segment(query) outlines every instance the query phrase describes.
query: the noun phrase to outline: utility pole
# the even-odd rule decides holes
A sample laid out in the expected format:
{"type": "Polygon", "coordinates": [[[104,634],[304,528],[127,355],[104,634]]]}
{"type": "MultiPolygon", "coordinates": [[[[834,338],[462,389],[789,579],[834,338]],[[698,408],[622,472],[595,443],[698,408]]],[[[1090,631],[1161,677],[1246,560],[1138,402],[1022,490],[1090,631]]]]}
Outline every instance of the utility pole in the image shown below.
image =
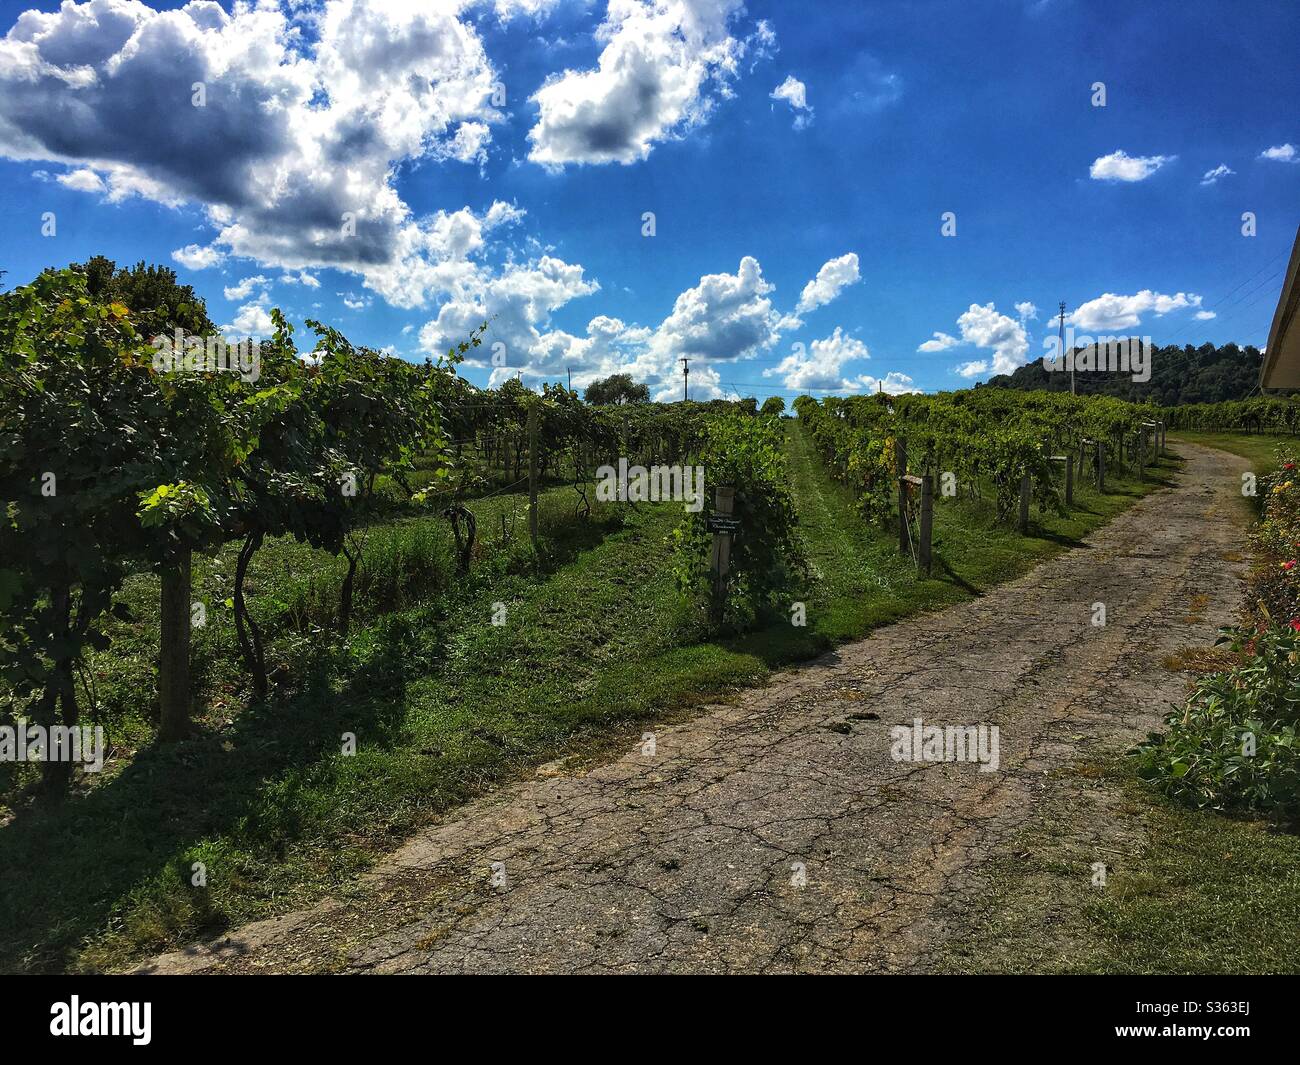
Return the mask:
{"type": "Polygon", "coordinates": [[[568,391],[572,392],[572,384],[571,377],[572,373],[571,368],[566,367],[566,372],[568,376],[568,391]]]}
{"type": "Polygon", "coordinates": [[[689,398],[688,384],[689,376],[689,358],[683,357],[679,360],[683,365],[683,376],[684,386],[683,399],[685,403],[689,398]]]}
{"type": "MultiPolygon", "coordinates": [[[[1060,316],[1058,335],[1059,341],[1059,351],[1061,356],[1064,357],[1064,319],[1066,307],[1066,303],[1062,300],[1059,304],[1060,316]]],[[[1073,353],[1071,353],[1070,361],[1071,389],[1071,395],[1076,394],[1075,377],[1073,353]]]]}

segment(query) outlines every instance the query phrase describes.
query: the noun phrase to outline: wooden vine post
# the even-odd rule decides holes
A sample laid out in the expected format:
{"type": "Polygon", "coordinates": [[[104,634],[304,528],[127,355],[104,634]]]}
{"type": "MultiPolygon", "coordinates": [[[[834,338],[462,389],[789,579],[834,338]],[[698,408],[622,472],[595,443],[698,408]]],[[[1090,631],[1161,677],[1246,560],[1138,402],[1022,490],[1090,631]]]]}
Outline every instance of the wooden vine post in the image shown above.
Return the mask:
{"type": "Polygon", "coordinates": [[[165,743],[184,738],[190,730],[189,710],[191,619],[191,552],[188,547],[178,551],[175,564],[167,567],[161,572],[159,690],[160,718],[159,739],[165,743]]]}
{"type": "Polygon", "coordinates": [[[1057,455],[1049,456],[1049,461],[1062,463],[1064,465],[1065,477],[1064,492],[1066,506],[1073,505],[1074,461],[1074,456],[1072,452],[1064,455],[1057,455]]]}
{"type": "Polygon", "coordinates": [[[729,569],[732,539],[738,525],[738,519],[733,515],[735,490],[733,486],[715,486],[714,512],[709,516],[708,526],[713,535],[711,564],[712,588],[710,615],[713,624],[721,623],[724,612],[726,596],[726,579],[729,569]]]}
{"type": "MultiPolygon", "coordinates": [[[[900,479],[900,490],[905,498],[909,486],[920,489],[920,507],[918,541],[916,547],[916,560],[919,571],[927,576],[931,573],[932,561],[933,493],[933,477],[927,474],[923,476],[903,475],[900,479]]],[[[904,524],[904,537],[906,537],[905,512],[901,520],[904,524]]]]}
{"type": "Polygon", "coordinates": [[[933,500],[933,475],[924,474],[921,483],[921,499],[920,542],[918,560],[922,572],[928,576],[931,572],[932,558],[933,500]]]}
{"type": "Polygon", "coordinates": [[[534,400],[529,405],[527,417],[528,451],[529,534],[535,548],[538,536],[538,468],[537,459],[538,437],[538,402],[534,400]]]}
{"type": "Polygon", "coordinates": [[[1031,479],[1028,473],[1022,475],[1020,483],[1018,523],[1018,531],[1023,535],[1027,535],[1029,528],[1029,512],[1031,493],[1031,479]]]}
{"type": "Polygon", "coordinates": [[[909,539],[906,521],[907,489],[905,481],[907,473],[907,452],[905,443],[899,438],[895,437],[894,451],[895,455],[896,475],[898,479],[899,545],[900,553],[906,553],[909,549],[909,539]]]}

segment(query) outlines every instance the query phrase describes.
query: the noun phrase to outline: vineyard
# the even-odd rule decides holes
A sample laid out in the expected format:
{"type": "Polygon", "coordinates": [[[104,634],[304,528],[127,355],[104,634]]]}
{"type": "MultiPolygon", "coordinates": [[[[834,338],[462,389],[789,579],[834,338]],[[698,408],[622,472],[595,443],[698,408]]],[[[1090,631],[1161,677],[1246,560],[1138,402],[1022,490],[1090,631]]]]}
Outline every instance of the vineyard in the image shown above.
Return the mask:
{"type": "Polygon", "coordinates": [[[1172,429],[1295,435],[1300,419],[1300,403],[1287,399],[1261,397],[1259,398],[1210,404],[1190,404],[1168,409],[1166,420],[1172,429]]]}
{"type": "Polygon", "coordinates": [[[0,792],[10,824],[0,840],[0,863],[17,873],[6,883],[0,946],[7,968],[97,967],[197,937],[327,891],[430,816],[542,761],[598,744],[651,715],[683,709],[899,617],[971,596],[1081,537],[1160,482],[1173,462],[1160,454],[1163,427],[1275,429],[1295,424],[1290,404],[1268,401],[1171,411],[1109,399],[982,389],[950,394],[797,399],[792,420],[773,402],[590,405],[562,386],[475,388],[456,369],[484,338],[480,328],[442,358],[415,365],[360,346],[320,322],[307,349],[279,313],[256,380],[158,366],[146,337],[148,310],[94,296],[80,272],[67,269],[0,296],[0,487],[9,517],[0,530],[0,720],[103,727],[111,750],[102,774],[75,773],[67,761],[0,765],[0,792]],[[676,502],[600,498],[601,469],[698,465],[706,472],[705,508],[695,513],[676,502]],[[914,519],[909,476],[934,480],[934,571],[927,576],[898,538],[914,519]],[[729,567],[719,572],[711,513],[718,486],[735,489],[729,567]],[[216,886],[194,888],[194,864],[227,870],[216,886]],[[95,840],[113,840],[111,862],[95,840]]]}
{"type": "Polygon", "coordinates": [[[1152,432],[1161,416],[1160,408],[1138,406],[1115,400],[1036,393],[1018,395],[987,389],[930,397],[922,396],[829,398],[820,404],[806,396],[796,401],[796,409],[835,475],[859,494],[864,514],[874,520],[885,520],[896,490],[895,477],[909,469],[951,473],[963,490],[978,499],[983,487],[991,484],[999,522],[1009,518],[1024,478],[1029,478],[1032,494],[1040,507],[1061,509],[1060,471],[1053,471],[1052,455],[1077,456],[1080,472],[1089,461],[1095,470],[1100,455],[1103,481],[1107,459],[1121,470],[1126,464],[1139,471],[1155,453],[1152,432]]]}

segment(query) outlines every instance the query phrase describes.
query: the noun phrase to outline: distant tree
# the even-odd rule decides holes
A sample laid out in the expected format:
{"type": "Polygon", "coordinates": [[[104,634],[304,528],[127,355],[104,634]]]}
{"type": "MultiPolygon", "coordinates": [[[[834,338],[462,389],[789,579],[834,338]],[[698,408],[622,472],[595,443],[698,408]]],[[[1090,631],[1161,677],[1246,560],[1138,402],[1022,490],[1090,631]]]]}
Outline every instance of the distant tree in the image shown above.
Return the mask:
{"type": "Polygon", "coordinates": [[[774,415],[779,416],[783,414],[785,410],[785,403],[784,398],[778,395],[774,395],[765,400],[761,408],[761,413],[765,415],[774,415]]]}
{"type": "Polygon", "coordinates": [[[645,403],[650,401],[649,387],[643,383],[635,383],[627,373],[619,373],[591,383],[585,390],[585,401],[593,405],[612,405],[630,403],[645,403]]]}
{"type": "MultiPolygon", "coordinates": [[[[1150,381],[1134,381],[1132,373],[1109,371],[1078,372],[1074,377],[1078,394],[1110,396],[1132,402],[1154,401],[1169,406],[1243,399],[1256,390],[1263,358],[1261,352],[1253,346],[1240,347],[1232,343],[1219,347],[1206,343],[1198,347],[1182,346],[1153,347],[1149,357],[1150,381]]],[[[1062,392],[1071,390],[1071,374],[1063,370],[1048,372],[1040,358],[1016,369],[1012,374],[992,377],[983,387],[1062,392]]]]}

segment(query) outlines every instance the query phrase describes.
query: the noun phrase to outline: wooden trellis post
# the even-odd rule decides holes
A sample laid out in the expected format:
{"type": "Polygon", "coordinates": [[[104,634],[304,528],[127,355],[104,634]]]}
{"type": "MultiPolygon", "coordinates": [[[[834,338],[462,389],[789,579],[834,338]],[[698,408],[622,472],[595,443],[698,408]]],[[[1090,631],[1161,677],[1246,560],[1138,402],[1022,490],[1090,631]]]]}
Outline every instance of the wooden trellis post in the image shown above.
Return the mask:
{"type": "Polygon", "coordinates": [[[1028,473],[1022,475],[1020,485],[1018,529],[1022,535],[1028,534],[1029,522],[1029,509],[1031,493],[1031,479],[1028,473]]]}
{"type": "Polygon", "coordinates": [[[159,738],[163,741],[174,741],[185,737],[189,731],[191,613],[191,550],[185,547],[179,552],[173,565],[162,571],[160,607],[160,655],[158,681],[160,712],[159,738]]]}
{"type": "Polygon", "coordinates": [[[1144,473],[1148,451],[1147,440],[1149,434],[1151,438],[1151,450],[1154,457],[1158,452],[1158,434],[1159,422],[1143,422],[1139,432],[1139,473],[1144,479],[1144,473]]]}
{"type": "Polygon", "coordinates": [[[920,543],[918,547],[918,564],[922,572],[927,576],[931,573],[932,555],[931,551],[933,518],[933,479],[931,474],[924,474],[921,481],[920,543]]]}
{"type": "Polygon", "coordinates": [[[729,568],[732,539],[737,522],[733,515],[735,488],[731,486],[715,486],[714,514],[710,516],[708,523],[713,532],[711,567],[713,583],[710,612],[714,624],[720,623],[724,613],[726,593],[726,578],[729,568]]]}
{"type": "Polygon", "coordinates": [[[538,472],[537,457],[538,435],[538,402],[531,402],[528,407],[527,422],[528,445],[529,534],[535,547],[538,535],[538,472]]]}
{"type": "Polygon", "coordinates": [[[907,452],[905,443],[896,436],[895,444],[896,474],[899,479],[898,498],[899,520],[899,550],[903,553],[908,552],[908,534],[906,526],[906,497],[907,491],[904,479],[907,474],[907,452]]]}
{"type": "Polygon", "coordinates": [[[928,474],[923,476],[904,475],[899,478],[900,490],[900,497],[904,502],[900,514],[900,535],[903,550],[907,551],[908,539],[905,499],[910,488],[920,488],[920,508],[916,548],[916,560],[919,570],[926,575],[930,575],[932,562],[933,490],[933,477],[928,474]]]}
{"type": "Polygon", "coordinates": [[[1074,456],[1072,452],[1064,455],[1057,455],[1049,456],[1049,461],[1063,463],[1065,472],[1065,502],[1067,506],[1073,505],[1074,465],[1074,456]]]}

